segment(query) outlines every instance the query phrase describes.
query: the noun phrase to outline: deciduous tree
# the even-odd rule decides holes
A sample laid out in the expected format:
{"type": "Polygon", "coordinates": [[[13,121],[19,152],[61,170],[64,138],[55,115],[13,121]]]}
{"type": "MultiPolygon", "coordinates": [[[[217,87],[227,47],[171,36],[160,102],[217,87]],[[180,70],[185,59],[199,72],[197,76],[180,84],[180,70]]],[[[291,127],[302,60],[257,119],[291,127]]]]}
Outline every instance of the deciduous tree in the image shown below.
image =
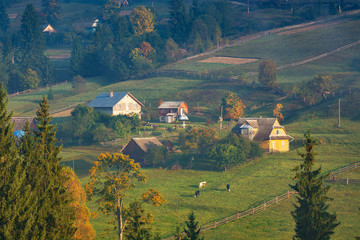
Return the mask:
{"type": "Polygon", "coordinates": [[[283,107],[283,105],[279,103],[278,103],[273,110],[273,116],[275,116],[280,122],[284,121],[284,118],[282,113],[281,112],[281,111],[283,107]]]}
{"type": "Polygon", "coordinates": [[[265,86],[270,88],[274,88],[277,84],[277,67],[274,61],[272,60],[264,60],[260,62],[259,67],[259,71],[258,69],[259,74],[258,78],[259,82],[265,86]]]}
{"type": "Polygon", "coordinates": [[[109,18],[119,13],[121,9],[122,5],[120,1],[116,0],[107,0],[103,7],[103,11],[102,9],[103,15],[107,18],[109,18]]]}
{"type": "Polygon", "coordinates": [[[116,219],[119,239],[122,240],[124,235],[124,231],[127,223],[124,211],[124,199],[128,191],[135,187],[135,182],[146,182],[146,177],[140,169],[140,164],[135,162],[126,155],[116,153],[111,155],[109,153],[103,154],[98,155],[98,159],[90,170],[91,175],[90,177],[91,181],[86,186],[87,195],[91,198],[95,194],[99,194],[100,197],[98,201],[100,204],[99,208],[106,214],[112,213],[116,219]],[[100,181],[100,179],[105,181],[100,181]]]}
{"type": "Polygon", "coordinates": [[[45,19],[51,24],[56,24],[58,21],[60,17],[61,12],[61,8],[57,1],[58,0],[42,0],[42,10],[45,16],[45,19]]]}
{"type": "Polygon", "coordinates": [[[244,114],[244,110],[246,107],[236,93],[231,92],[227,94],[227,95],[223,100],[223,104],[225,111],[225,118],[229,118],[235,120],[236,120],[243,116],[244,114]]]}
{"type": "Polygon", "coordinates": [[[291,188],[298,192],[297,201],[294,212],[292,210],[292,215],[295,221],[295,234],[294,239],[309,240],[315,240],[330,239],[330,236],[334,233],[334,229],[340,224],[337,220],[336,213],[331,214],[328,210],[329,205],[325,203],[333,199],[327,196],[330,186],[325,186],[324,180],[330,175],[328,174],[321,174],[321,168],[313,170],[316,153],[314,152],[314,148],[316,141],[311,136],[309,131],[305,135],[305,140],[304,145],[307,152],[298,154],[303,158],[304,162],[295,168],[294,167],[295,175],[294,180],[296,181],[294,185],[290,185],[291,188]]]}
{"type": "Polygon", "coordinates": [[[139,6],[135,8],[134,7],[133,11],[130,16],[130,22],[132,23],[134,31],[136,35],[143,35],[144,33],[148,33],[154,31],[156,23],[157,23],[155,14],[150,10],[152,9],[147,8],[144,6],[139,6]]]}

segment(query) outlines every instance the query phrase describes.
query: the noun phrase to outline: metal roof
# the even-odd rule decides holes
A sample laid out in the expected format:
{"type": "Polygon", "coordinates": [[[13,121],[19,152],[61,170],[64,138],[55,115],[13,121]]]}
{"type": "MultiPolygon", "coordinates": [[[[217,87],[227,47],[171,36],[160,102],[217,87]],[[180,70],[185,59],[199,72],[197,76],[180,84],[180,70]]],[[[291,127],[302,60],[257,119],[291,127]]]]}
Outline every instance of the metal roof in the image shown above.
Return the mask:
{"type": "Polygon", "coordinates": [[[110,97],[110,92],[106,92],[108,93],[101,93],[92,101],[87,105],[91,107],[95,107],[102,108],[100,107],[107,108],[111,108],[117,104],[120,101],[127,95],[128,95],[133,99],[139,104],[142,106],[144,105],[140,102],[128,92],[114,92],[112,97],[110,97]]]}
{"type": "Polygon", "coordinates": [[[166,101],[162,102],[158,108],[160,109],[169,108],[176,108],[180,107],[183,102],[184,104],[184,101],[166,101]]]}

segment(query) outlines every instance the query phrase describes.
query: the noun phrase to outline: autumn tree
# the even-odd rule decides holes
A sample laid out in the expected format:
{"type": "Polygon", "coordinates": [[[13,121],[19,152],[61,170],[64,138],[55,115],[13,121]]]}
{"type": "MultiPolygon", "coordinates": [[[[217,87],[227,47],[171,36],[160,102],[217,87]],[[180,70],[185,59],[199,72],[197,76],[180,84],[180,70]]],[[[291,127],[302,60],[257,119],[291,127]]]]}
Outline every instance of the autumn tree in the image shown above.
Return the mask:
{"type": "Polygon", "coordinates": [[[292,189],[298,192],[297,200],[297,204],[295,204],[295,210],[291,212],[292,215],[295,221],[295,234],[294,239],[311,240],[330,239],[330,236],[334,233],[334,229],[340,224],[337,220],[337,217],[335,213],[332,214],[328,212],[329,205],[325,203],[332,200],[327,194],[331,186],[325,186],[324,181],[328,178],[329,174],[321,174],[321,168],[313,170],[316,153],[314,152],[314,148],[316,141],[311,137],[310,132],[304,134],[305,138],[304,145],[306,152],[298,154],[303,158],[304,162],[294,168],[295,174],[294,180],[296,181],[294,185],[289,185],[292,189]]]}
{"type": "Polygon", "coordinates": [[[26,72],[25,77],[22,84],[23,85],[23,89],[34,89],[38,87],[40,81],[36,72],[29,68],[26,72]]]}
{"type": "Polygon", "coordinates": [[[316,98],[317,95],[321,95],[325,101],[326,99],[327,101],[326,94],[330,94],[330,93],[333,88],[333,83],[332,76],[327,74],[317,74],[310,82],[310,88],[315,94],[314,98],[316,98]]]}
{"type": "MultiPolygon", "coordinates": [[[[134,217],[134,215],[130,215],[128,208],[123,204],[128,191],[135,187],[135,182],[141,182],[145,183],[147,177],[145,176],[140,168],[140,164],[134,162],[134,160],[129,158],[129,156],[117,153],[111,155],[108,153],[98,155],[98,159],[90,170],[91,175],[90,178],[90,182],[86,184],[86,191],[91,200],[91,198],[94,194],[100,197],[98,201],[100,204],[99,209],[103,211],[106,214],[112,213],[117,223],[118,236],[120,240],[124,239],[124,234],[131,234],[126,230],[129,219],[134,217]]],[[[140,210],[140,206],[134,206],[134,211],[137,215],[140,210]]]]}
{"type": "Polygon", "coordinates": [[[243,116],[244,114],[244,110],[246,107],[236,93],[231,92],[227,94],[227,95],[223,100],[223,104],[225,112],[225,118],[236,120],[243,116]]]}
{"type": "Polygon", "coordinates": [[[71,168],[63,168],[62,173],[67,179],[65,186],[68,192],[70,193],[72,201],[71,204],[74,208],[75,215],[75,219],[74,226],[76,230],[74,237],[75,240],[91,240],[95,238],[95,232],[90,222],[91,214],[89,209],[86,205],[86,194],[84,190],[81,186],[79,179],[71,168]]]}
{"type": "Polygon", "coordinates": [[[283,105],[279,103],[278,103],[273,110],[273,116],[275,116],[280,122],[284,121],[284,118],[282,113],[281,112],[281,111],[283,107],[283,105]]]}
{"type": "Polygon", "coordinates": [[[155,14],[150,10],[152,9],[147,8],[144,6],[139,6],[135,8],[134,8],[130,16],[130,21],[133,26],[134,31],[136,35],[143,35],[144,33],[148,33],[154,31],[155,27],[155,26],[157,22],[155,14]]]}
{"type": "Polygon", "coordinates": [[[260,83],[269,88],[274,88],[277,84],[277,67],[274,61],[272,60],[264,60],[260,62],[258,73],[259,71],[258,79],[260,83]]]}
{"type": "Polygon", "coordinates": [[[152,47],[148,42],[142,42],[138,48],[134,48],[131,52],[129,56],[129,57],[132,62],[134,70],[136,70],[137,74],[142,74],[153,68],[154,66],[152,59],[152,57],[155,52],[155,51],[152,47]]]}
{"type": "Polygon", "coordinates": [[[195,212],[194,214],[193,210],[188,216],[188,221],[184,222],[186,223],[186,228],[184,228],[185,235],[183,239],[186,240],[202,240],[205,238],[201,237],[200,238],[200,233],[201,229],[199,226],[198,222],[196,222],[195,212]]]}
{"type": "Polygon", "coordinates": [[[165,48],[165,53],[167,61],[168,62],[173,62],[180,59],[183,56],[181,56],[178,44],[171,38],[170,38],[166,41],[165,48]]]}
{"type": "Polygon", "coordinates": [[[116,0],[107,0],[104,5],[102,10],[103,14],[106,18],[110,18],[110,17],[119,13],[121,9],[122,5],[120,1],[116,0]]]}
{"type": "Polygon", "coordinates": [[[42,10],[45,16],[45,19],[51,24],[56,24],[60,18],[61,8],[57,1],[58,0],[42,0],[42,10]]]}

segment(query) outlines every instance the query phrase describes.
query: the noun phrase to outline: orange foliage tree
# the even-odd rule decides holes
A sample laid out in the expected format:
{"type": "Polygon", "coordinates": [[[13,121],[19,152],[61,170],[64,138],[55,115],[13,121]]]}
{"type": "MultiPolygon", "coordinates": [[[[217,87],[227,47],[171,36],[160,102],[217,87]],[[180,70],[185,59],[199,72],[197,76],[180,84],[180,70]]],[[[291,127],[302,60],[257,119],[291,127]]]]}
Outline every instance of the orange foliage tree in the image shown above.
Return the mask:
{"type": "Polygon", "coordinates": [[[283,107],[283,105],[279,103],[278,103],[273,110],[273,116],[275,116],[281,123],[284,119],[283,114],[282,115],[281,111],[283,107]]]}
{"type": "Polygon", "coordinates": [[[155,14],[150,10],[152,9],[147,8],[144,6],[139,6],[135,8],[134,7],[133,11],[130,16],[130,21],[133,26],[134,31],[136,35],[143,35],[141,34],[152,32],[155,28],[156,22],[156,18],[155,14]]]}
{"type": "MultiPolygon", "coordinates": [[[[122,240],[124,235],[124,231],[129,219],[132,217],[127,214],[127,209],[124,205],[124,199],[126,196],[128,191],[135,187],[135,182],[141,182],[145,183],[147,179],[146,175],[142,171],[139,163],[135,163],[133,159],[130,159],[128,155],[117,153],[112,154],[106,153],[101,153],[94,165],[90,170],[90,182],[86,184],[86,191],[90,199],[95,194],[101,197],[96,201],[100,203],[99,208],[101,210],[106,214],[112,213],[117,221],[118,235],[119,239],[122,240]]],[[[165,202],[165,198],[161,203],[161,204],[165,202]]]]}
{"type": "Polygon", "coordinates": [[[225,111],[225,118],[236,120],[243,116],[244,114],[244,110],[246,107],[236,93],[231,92],[227,94],[227,96],[223,99],[223,103],[225,111]]]}
{"type": "Polygon", "coordinates": [[[95,239],[95,232],[90,222],[91,213],[86,205],[86,194],[84,190],[81,186],[79,179],[71,168],[62,168],[62,174],[68,179],[65,185],[66,189],[70,193],[72,200],[72,204],[75,209],[75,224],[74,224],[77,229],[74,236],[74,239],[79,240],[90,240],[95,239]]]}

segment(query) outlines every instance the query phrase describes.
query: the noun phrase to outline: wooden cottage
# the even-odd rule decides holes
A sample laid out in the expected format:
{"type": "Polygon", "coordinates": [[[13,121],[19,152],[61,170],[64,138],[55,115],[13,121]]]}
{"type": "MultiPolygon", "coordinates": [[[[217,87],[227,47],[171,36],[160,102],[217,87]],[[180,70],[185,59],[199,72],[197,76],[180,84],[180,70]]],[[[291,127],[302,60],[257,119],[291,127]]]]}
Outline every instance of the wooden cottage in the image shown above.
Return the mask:
{"type": "Polygon", "coordinates": [[[14,127],[13,131],[16,132],[16,131],[20,131],[24,130],[25,124],[27,122],[29,122],[31,130],[36,128],[36,124],[34,118],[35,117],[12,117],[11,120],[11,122],[14,122],[14,127]]]}
{"type": "Polygon", "coordinates": [[[132,138],[128,144],[123,148],[122,153],[126,155],[129,155],[130,158],[135,160],[137,162],[143,163],[145,159],[147,153],[150,148],[156,146],[163,146],[161,142],[155,137],[151,137],[147,138],[132,138]]]}
{"type": "Polygon", "coordinates": [[[92,101],[87,105],[93,108],[97,111],[110,114],[111,115],[118,115],[122,114],[126,115],[131,114],[137,114],[141,117],[141,109],[144,105],[134,97],[134,96],[127,92],[111,92],[107,93],[101,93],[92,101]]]}
{"type": "Polygon", "coordinates": [[[188,105],[183,101],[163,101],[158,108],[159,110],[159,121],[161,122],[170,123],[175,121],[179,118],[178,117],[184,114],[188,114],[188,105]]]}
{"type": "Polygon", "coordinates": [[[231,131],[237,134],[240,134],[249,139],[256,141],[260,143],[260,147],[266,151],[271,152],[285,152],[289,151],[289,142],[293,140],[293,138],[287,134],[284,127],[280,125],[280,124],[276,118],[240,118],[238,124],[231,131]]]}

